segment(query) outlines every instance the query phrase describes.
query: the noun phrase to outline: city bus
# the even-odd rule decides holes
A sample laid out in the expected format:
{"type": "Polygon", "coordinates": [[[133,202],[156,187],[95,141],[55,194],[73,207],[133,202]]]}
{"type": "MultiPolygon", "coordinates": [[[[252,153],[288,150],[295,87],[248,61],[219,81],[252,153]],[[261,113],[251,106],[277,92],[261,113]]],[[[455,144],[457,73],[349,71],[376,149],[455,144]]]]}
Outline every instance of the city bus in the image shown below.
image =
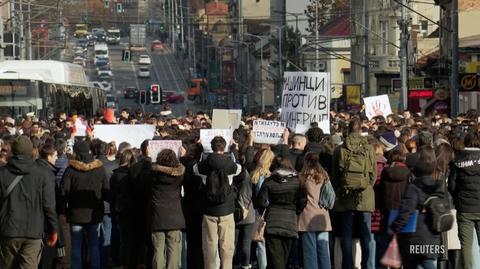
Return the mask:
{"type": "Polygon", "coordinates": [[[120,43],[120,39],[121,35],[120,29],[116,28],[112,28],[107,30],[107,35],[106,42],[109,44],[118,44],[120,43]]]}
{"type": "Polygon", "coordinates": [[[109,57],[109,53],[107,44],[103,43],[96,43],[94,47],[95,58],[94,62],[96,63],[99,58],[104,58],[108,59],[109,57]]]}
{"type": "Polygon", "coordinates": [[[0,67],[0,116],[10,116],[17,119],[28,113],[32,113],[40,119],[48,120],[54,117],[60,112],[70,113],[74,111],[80,115],[84,115],[90,117],[106,107],[105,94],[100,88],[90,86],[82,66],[70,63],[48,60],[20,60],[16,61],[3,61],[0,67]]]}

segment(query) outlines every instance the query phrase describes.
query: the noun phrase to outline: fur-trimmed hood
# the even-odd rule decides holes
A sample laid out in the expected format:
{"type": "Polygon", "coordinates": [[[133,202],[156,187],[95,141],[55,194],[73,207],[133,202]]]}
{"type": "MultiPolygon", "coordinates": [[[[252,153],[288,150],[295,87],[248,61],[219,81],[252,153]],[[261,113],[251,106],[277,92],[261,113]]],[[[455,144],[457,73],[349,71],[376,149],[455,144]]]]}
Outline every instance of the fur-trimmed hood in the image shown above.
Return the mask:
{"type": "Polygon", "coordinates": [[[77,170],[85,172],[90,171],[103,166],[103,163],[99,160],[97,159],[93,161],[88,163],[87,163],[80,161],[74,160],[70,160],[69,163],[70,167],[71,167],[77,170]]]}
{"type": "Polygon", "coordinates": [[[152,171],[159,172],[172,176],[179,176],[183,175],[185,171],[185,167],[181,164],[180,164],[176,167],[169,167],[156,164],[152,164],[151,169],[152,171]]]}

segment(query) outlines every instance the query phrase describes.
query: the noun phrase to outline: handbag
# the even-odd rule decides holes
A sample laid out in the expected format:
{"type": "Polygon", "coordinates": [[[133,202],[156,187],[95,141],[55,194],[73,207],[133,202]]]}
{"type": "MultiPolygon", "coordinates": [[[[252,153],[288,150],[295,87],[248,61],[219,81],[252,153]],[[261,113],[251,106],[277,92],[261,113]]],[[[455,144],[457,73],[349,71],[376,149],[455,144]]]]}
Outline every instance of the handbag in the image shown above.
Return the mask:
{"type": "Polygon", "coordinates": [[[387,267],[394,268],[401,268],[402,264],[402,262],[398,244],[397,239],[398,238],[394,235],[391,240],[387,249],[384,255],[380,261],[381,264],[387,267]]]}
{"type": "Polygon", "coordinates": [[[266,211],[265,209],[261,216],[256,219],[255,225],[256,229],[254,229],[252,236],[252,241],[256,242],[260,242],[264,241],[264,232],[266,225],[266,221],[265,223],[264,216],[266,211]]]}

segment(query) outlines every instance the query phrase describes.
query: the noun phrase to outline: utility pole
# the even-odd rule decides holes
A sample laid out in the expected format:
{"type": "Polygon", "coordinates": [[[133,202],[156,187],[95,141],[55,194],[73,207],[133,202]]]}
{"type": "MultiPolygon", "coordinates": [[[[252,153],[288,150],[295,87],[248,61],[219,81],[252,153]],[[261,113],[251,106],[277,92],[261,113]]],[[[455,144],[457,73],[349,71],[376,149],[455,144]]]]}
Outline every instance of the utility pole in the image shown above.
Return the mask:
{"type": "Polygon", "coordinates": [[[319,70],[319,48],[318,44],[319,40],[319,35],[318,18],[319,20],[318,13],[318,0],[316,0],[315,3],[315,60],[316,70],[314,71],[318,72],[319,70]]]}
{"type": "Polygon", "coordinates": [[[458,22],[458,0],[452,0],[451,5],[451,28],[452,56],[451,79],[450,83],[451,87],[450,93],[451,95],[451,116],[456,117],[458,113],[458,88],[459,88],[458,84],[459,76],[458,77],[459,71],[459,57],[458,53],[459,49],[458,22]]]}
{"type": "Polygon", "coordinates": [[[364,64],[364,92],[366,97],[370,96],[370,92],[369,73],[369,34],[368,29],[369,27],[368,0],[363,0],[363,23],[365,27],[364,28],[364,64]]]}
{"type": "Polygon", "coordinates": [[[400,62],[401,68],[400,66],[401,84],[401,94],[400,92],[401,99],[400,106],[400,110],[406,110],[408,107],[407,100],[408,94],[408,42],[409,38],[408,27],[408,16],[406,7],[408,4],[407,0],[402,0],[401,15],[401,19],[399,20],[399,24],[401,31],[401,36],[400,40],[401,44],[400,53],[400,62]]]}
{"type": "Polygon", "coordinates": [[[19,44],[20,54],[20,60],[25,60],[25,54],[26,50],[24,32],[24,23],[23,4],[23,0],[20,0],[19,3],[19,24],[20,22],[19,30],[19,34],[20,40],[19,44]]]}
{"type": "MultiPolygon", "coordinates": [[[[27,43],[28,51],[27,56],[28,54],[28,60],[32,60],[33,59],[32,50],[32,43],[31,24],[31,1],[33,0],[28,0],[28,4],[27,7],[28,11],[27,16],[27,43]]],[[[61,8],[60,11],[61,12],[61,8]]],[[[61,14],[63,13],[59,13],[61,14]]],[[[63,28],[63,25],[62,26],[63,28]]]]}

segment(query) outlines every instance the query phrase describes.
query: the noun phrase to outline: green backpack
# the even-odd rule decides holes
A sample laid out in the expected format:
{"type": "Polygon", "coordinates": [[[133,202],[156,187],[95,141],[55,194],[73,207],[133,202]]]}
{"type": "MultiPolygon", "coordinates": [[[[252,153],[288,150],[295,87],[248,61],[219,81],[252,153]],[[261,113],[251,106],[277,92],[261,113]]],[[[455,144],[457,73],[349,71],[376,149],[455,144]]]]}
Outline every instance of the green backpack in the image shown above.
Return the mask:
{"type": "Polygon", "coordinates": [[[357,193],[365,190],[370,183],[370,172],[373,168],[370,162],[369,155],[370,149],[366,143],[358,143],[354,148],[350,148],[345,145],[340,148],[340,158],[339,162],[340,174],[343,185],[343,188],[346,194],[353,193],[357,193]]]}

